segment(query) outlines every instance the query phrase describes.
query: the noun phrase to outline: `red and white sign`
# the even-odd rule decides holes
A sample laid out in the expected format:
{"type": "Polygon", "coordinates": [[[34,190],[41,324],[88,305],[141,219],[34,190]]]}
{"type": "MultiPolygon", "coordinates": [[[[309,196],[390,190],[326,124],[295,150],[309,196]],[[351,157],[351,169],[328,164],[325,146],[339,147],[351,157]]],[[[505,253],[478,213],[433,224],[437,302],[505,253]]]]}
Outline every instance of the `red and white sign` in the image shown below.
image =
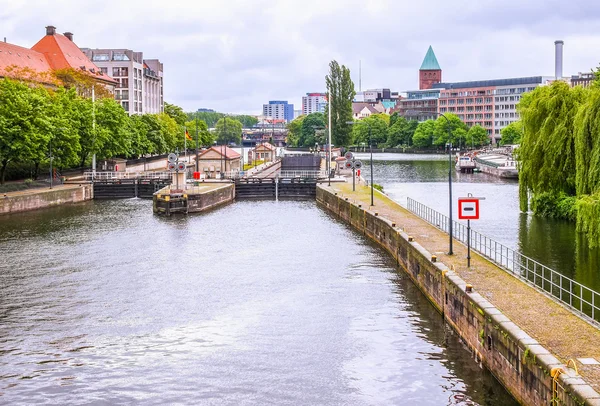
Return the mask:
{"type": "Polygon", "coordinates": [[[458,201],[458,211],[459,219],[466,220],[474,220],[479,219],[479,199],[471,198],[460,198],[458,201]]]}

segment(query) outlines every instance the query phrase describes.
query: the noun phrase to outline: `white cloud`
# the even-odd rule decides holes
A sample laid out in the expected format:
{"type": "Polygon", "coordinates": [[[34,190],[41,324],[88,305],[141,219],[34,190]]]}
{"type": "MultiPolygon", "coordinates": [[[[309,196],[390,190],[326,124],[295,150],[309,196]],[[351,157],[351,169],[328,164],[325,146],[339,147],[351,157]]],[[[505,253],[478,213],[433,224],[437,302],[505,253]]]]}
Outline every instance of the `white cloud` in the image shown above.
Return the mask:
{"type": "Polygon", "coordinates": [[[444,80],[456,81],[553,74],[554,39],[565,39],[564,74],[573,74],[597,66],[600,58],[594,51],[599,48],[600,4],[578,0],[563,3],[556,0],[507,0],[501,3],[489,0],[432,1],[425,3],[402,0],[238,0],[218,1],[106,0],[101,3],[70,0],[42,1],[0,0],[0,35],[17,45],[32,46],[43,35],[45,25],[54,24],[60,32],[72,31],[79,46],[127,48],[143,52],[146,58],[158,58],[165,63],[165,98],[189,110],[204,107],[230,112],[259,113],[263,104],[272,99],[288,100],[298,105],[304,93],[325,90],[324,78],[331,58],[349,66],[358,89],[358,59],[363,60],[362,88],[388,87],[394,90],[409,90],[417,87],[418,70],[428,46],[432,45],[442,68],[444,80]]]}

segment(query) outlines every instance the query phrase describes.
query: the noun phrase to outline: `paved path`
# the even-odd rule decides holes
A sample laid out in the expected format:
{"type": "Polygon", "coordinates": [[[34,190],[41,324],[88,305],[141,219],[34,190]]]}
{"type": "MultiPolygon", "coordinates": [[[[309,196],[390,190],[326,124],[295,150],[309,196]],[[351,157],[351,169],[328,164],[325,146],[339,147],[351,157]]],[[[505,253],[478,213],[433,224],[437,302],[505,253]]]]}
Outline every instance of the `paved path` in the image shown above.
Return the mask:
{"type": "Polygon", "coordinates": [[[53,190],[71,189],[75,188],[79,188],[82,186],[79,184],[63,184],[61,185],[55,185],[51,190],[49,186],[47,187],[43,187],[27,189],[17,191],[0,193],[0,198],[7,198],[19,196],[39,194],[46,192],[49,192],[53,190]]]}
{"type": "MultiPolygon", "coordinates": [[[[375,207],[371,209],[380,215],[394,221],[426,249],[437,256],[439,260],[449,267],[454,266],[457,273],[479,293],[493,304],[516,324],[564,363],[571,359],[576,361],[579,373],[595,390],[600,392],[600,365],[583,365],[576,358],[594,358],[600,362],[600,329],[588,323],[557,303],[472,251],[471,268],[466,267],[467,247],[458,241],[454,241],[454,256],[447,255],[448,245],[448,235],[410,212],[375,189],[375,207]]],[[[370,206],[370,188],[362,184],[356,186],[356,192],[352,192],[352,183],[338,183],[324,188],[335,191],[352,201],[361,203],[365,208],[370,206]]]]}

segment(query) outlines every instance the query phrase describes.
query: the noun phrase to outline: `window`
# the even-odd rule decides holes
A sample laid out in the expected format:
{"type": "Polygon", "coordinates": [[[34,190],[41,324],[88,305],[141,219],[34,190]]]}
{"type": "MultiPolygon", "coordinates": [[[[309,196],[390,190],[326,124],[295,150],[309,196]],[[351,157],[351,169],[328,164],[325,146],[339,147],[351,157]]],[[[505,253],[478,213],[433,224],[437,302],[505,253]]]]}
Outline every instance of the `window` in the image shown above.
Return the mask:
{"type": "Polygon", "coordinates": [[[120,70],[120,76],[126,76],[130,75],[128,73],[128,68],[126,67],[121,67],[120,70]]]}
{"type": "Polygon", "coordinates": [[[128,112],[129,110],[129,102],[125,101],[121,103],[123,104],[122,105],[124,109],[124,110],[128,112]]]}
{"type": "Polygon", "coordinates": [[[92,61],[108,61],[109,59],[109,55],[107,54],[94,54],[92,57],[92,61]]]}
{"type": "Polygon", "coordinates": [[[104,74],[108,74],[108,68],[106,67],[100,67],[101,72],[104,74]]]}
{"type": "Polygon", "coordinates": [[[116,67],[113,67],[113,76],[116,77],[120,76],[120,68],[116,67]]]}
{"type": "Polygon", "coordinates": [[[120,87],[124,88],[128,88],[129,86],[128,82],[128,78],[124,78],[122,79],[121,80],[121,85],[120,87]]]}
{"type": "Polygon", "coordinates": [[[128,61],[130,60],[128,56],[126,54],[120,53],[114,53],[113,56],[113,60],[116,61],[128,61]]]}
{"type": "Polygon", "coordinates": [[[122,89],[121,96],[123,100],[128,100],[129,98],[129,91],[127,90],[123,90],[122,89]]]}

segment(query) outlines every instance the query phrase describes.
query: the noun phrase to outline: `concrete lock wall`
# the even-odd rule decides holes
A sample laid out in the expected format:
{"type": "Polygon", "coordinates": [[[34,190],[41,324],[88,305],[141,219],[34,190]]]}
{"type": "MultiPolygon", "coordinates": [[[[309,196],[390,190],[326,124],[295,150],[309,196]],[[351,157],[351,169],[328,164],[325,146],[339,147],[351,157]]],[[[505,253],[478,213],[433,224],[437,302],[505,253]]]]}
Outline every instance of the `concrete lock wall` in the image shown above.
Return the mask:
{"type": "Polygon", "coordinates": [[[70,203],[75,203],[93,199],[93,188],[91,184],[83,184],[80,186],[68,187],[64,187],[53,189],[40,190],[32,193],[12,195],[4,198],[0,197],[0,214],[6,214],[33,210],[70,203]]]}
{"type": "Polygon", "coordinates": [[[467,292],[467,283],[453,271],[440,262],[432,262],[432,255],[415,241],[409,241],[409,236],[388,220],[318,186],[317,191],[317,202],[386,249],[443,316],[449,325],[456,331],[472,352],[474,361],[487,367],[520,403],[528,405],[546,405],[555,400],[562,405],[572,405],[593,404],[586,400],[586,395],[595,393],[592,388],[578,376],[570,375],[566,366],[535,340],[518,327],[482,296],[474,291],[467,292]],[[567,372],[559,374],[556,380],[550,375],[559,368],[567,372]]]}
{"type": "Polygon", "coordinates": [[[232,202],[235,196],[235,188],[233,184],[229,184],[201,194],[188,194],[188,211],[189,213],[205,211],[224,204],[232,202]]]}

